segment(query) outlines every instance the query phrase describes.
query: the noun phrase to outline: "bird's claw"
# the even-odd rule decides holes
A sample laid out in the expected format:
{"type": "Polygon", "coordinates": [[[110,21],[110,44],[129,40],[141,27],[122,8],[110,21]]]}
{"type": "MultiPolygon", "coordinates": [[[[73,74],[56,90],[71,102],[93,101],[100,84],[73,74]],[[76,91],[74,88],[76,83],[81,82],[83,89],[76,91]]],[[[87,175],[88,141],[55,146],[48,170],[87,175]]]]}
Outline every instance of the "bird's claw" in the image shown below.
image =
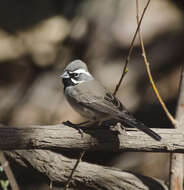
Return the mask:
{"type": "Polygon", "coordinates": [[[122,124],[118,122],[116,125],[111,126],[111,130],[116,131],[120,134],[127,134],[128,133],[126,129],[122,124]]]}
{"type": "Polygon", "coordinates": [[[84,131],[81,129],[80,124],[74,124],[71,122],[67,120],[68,121],[62,123],[64,124],[77,130],[79,130],[77,131],[81,134],[81,138],[83,138],[84,134],[84,131]]]}

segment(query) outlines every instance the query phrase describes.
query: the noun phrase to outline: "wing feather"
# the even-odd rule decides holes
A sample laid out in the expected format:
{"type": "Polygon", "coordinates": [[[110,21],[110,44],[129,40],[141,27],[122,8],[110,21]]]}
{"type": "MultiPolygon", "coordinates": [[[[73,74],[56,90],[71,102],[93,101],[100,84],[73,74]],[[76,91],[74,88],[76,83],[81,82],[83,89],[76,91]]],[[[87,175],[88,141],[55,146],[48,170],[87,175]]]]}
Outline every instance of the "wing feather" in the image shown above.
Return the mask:
{"type": "Polygon", "coordinates": [[[98,115],[103,116],[107,115],[113,118],[119,119],[125,126],[134,127],[146,133],[153,138],[159,141],[161,140],[161,137],[153,131],[147,127],[141,122],[139,121],[130,113],[127,110],[122,104],[117,97],[116,97],[110,92],[105,89],[102,85],[98,83],[98,81],[93,80],[93,81],[86,83],[82,83],[78,85],[75,86],[76,90],[74,97],[78,102],[78,103],[87,108],[97,113],[97,117],[98,119],[98,115]],[[82,87],[83,91],[81,93],[81,89],[82,87]],[[92,89],[91,86],[95,86],[92,89]],[[77,98],[76,96],[77,93],[77,98]]]}

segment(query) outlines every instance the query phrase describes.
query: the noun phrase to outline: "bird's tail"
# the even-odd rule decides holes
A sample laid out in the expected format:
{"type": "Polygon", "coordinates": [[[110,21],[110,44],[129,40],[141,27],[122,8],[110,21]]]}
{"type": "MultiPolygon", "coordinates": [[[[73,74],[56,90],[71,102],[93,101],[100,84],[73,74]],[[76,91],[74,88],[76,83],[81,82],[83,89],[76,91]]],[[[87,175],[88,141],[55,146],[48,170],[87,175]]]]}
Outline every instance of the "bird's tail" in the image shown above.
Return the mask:
{"type": "Polygon", "coordinates": [[[140,130],[144,132],[151,137],[156,140],[159,141],[161,140],[161,136],[160,136],[155,132],[143,124],[143,123],[136,120],[134,120],[136,119],[132,117],[131,119],[126,119],[125,121],[125,118],[121,117],[120,118],[122,122],[125,126],[128,125],[130,127],[134,127],[139,129],[140,130]]]}

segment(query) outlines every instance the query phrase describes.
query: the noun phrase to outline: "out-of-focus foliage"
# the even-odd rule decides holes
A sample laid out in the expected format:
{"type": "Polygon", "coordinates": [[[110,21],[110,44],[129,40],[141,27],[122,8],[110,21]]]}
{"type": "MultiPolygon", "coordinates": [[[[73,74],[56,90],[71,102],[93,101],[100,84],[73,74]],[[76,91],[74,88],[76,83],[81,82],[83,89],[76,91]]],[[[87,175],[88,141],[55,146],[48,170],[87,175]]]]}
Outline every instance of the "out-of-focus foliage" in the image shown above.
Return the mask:
{"type": "Polygon", "coordinates": [[[2,188],[2,190],[8,190],[9,185],[9,181],[7,180],[4,174],[4,171],[2,166],[0,164],[0,188],[2,188]]]}
{"type": "MultiPolygon", "coordinates": [[[[105,85],[108,89],[113,91],[121,75],[125,56],[126,56],[131,40],[136,29],[136,14],[135,1],[123,0],[84,0],[66,0],[62,1],[54,0],[50,0],[14,1],[9,0],[1,2],[0,11],[0,117],[1,123],[14,125],[39,124],[53,124],[68,120],[75,122],[80,122],[82,118],[70,108],[63,95],[63,87],[61,82],[59,76],[66,64],[75,59],[81,59],[87,63],[93,75],[105,85]]],[[[180,74],[180,66],[184,60],[183,46],[184,42],[184,15],[182,3],[173,4],[177,2],[166,0],[153,0],[150,5],[145,16],[141,27],[149,61],[150,61],[153,75],[162,97],[166,102],[173,114],[177,98],[177,93],[180,74]]],[[[130,109],[141,120],[151,127],[172,127],[155,97],[148,80],[139,45],[139,41],[137,39],[129,67],[129,71],[125,78],[117,95],[126,107],[130,109]]],[[[155,162],[160,163],[159,167],[168,168],[167,158],[156,157],[156,160],[161,159],[161,161],[154,161],[153,156],[142,154],[136,157],[129,154],[120,159],[108,155],[97,157],[96,160],[100,163],[113,165],[122,168],[136,170],[149,175],[166,178],[167,169],[157,170],[152,169],[155,162]],[[143,159],[148,160],[147,164],[142,165],[143,159]]],[[[143,0],[140,3],[140,11],[142,11],[147,1],[143,0]]],[[[94,157],[94,154],[88,157],[94,157]]]]}

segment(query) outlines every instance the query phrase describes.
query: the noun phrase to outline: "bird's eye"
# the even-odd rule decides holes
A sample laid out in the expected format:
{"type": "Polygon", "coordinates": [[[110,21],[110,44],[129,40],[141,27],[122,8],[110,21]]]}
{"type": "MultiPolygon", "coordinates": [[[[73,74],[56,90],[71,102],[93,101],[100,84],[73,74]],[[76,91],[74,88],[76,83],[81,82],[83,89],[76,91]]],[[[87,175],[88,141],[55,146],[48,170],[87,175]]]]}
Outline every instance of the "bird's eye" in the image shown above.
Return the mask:
{"type": "Polygon", "coordinates": [[[73,73],[73,75],[75,78],[79,77],[79,73],[73,73]]]}

